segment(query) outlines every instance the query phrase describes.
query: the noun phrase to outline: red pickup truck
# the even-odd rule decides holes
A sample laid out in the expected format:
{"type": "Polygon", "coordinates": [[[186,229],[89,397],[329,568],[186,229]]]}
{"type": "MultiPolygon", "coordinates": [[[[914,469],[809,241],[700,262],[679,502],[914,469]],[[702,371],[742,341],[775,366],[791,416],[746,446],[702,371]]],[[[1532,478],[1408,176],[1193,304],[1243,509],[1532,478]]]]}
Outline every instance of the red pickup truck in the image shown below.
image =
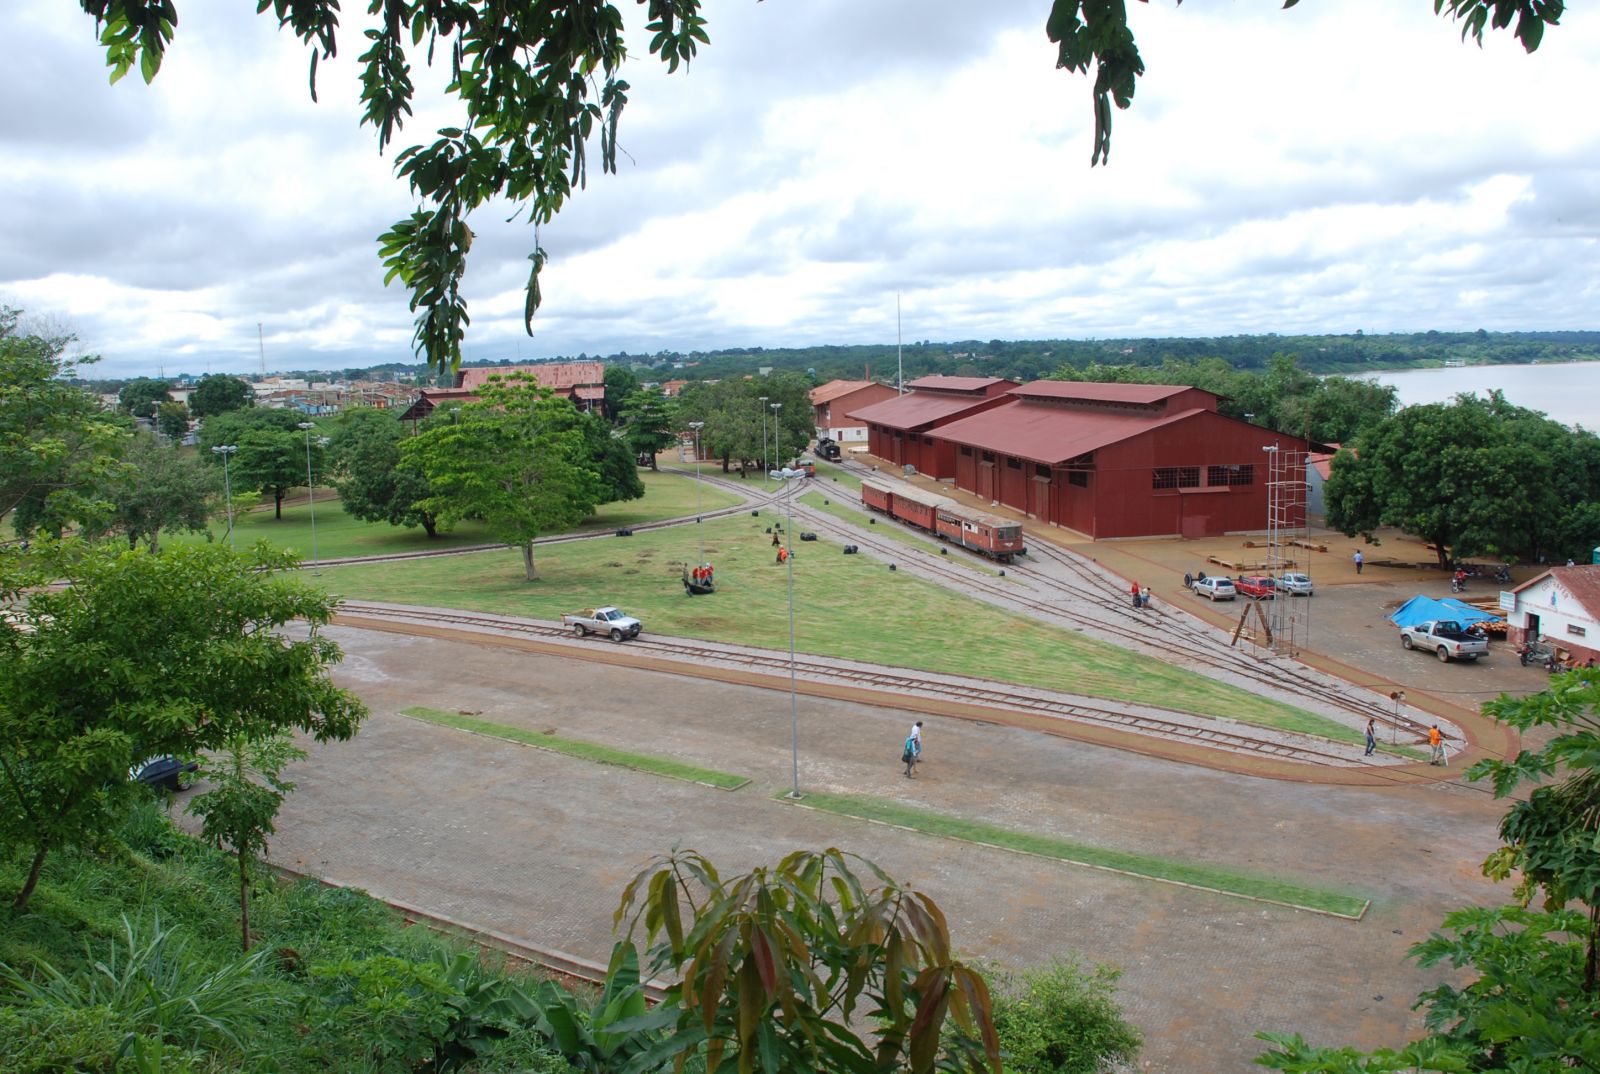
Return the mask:
{"type": "Polygon", "coordinates": [[[1276,584],[1273,578],[1266,576],[1242,576],[1235,580],[1235,588],[1240,595],[1256,599],[1274,599],[1276,594],[1276,584]]]}

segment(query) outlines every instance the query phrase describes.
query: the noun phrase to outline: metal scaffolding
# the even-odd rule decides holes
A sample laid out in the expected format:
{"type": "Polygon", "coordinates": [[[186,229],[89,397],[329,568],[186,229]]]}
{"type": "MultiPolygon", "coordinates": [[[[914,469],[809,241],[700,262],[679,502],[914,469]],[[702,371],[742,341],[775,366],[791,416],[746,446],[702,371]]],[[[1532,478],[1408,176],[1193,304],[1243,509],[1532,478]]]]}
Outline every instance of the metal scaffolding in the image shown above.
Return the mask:
{"type": "MultiPolygon", "coordinates": [[[[1273,445],[1264,449],[1268,456],[1267,574],[1279,579],[1285,572],[1298,569],[1309,575],[1309,564],[1301,568],[1296,554],[1308,553],[1306,523],[1309,486],[1306,473],[1307,455],[1306,451],[1273,445]]],[[[1277,653],[1294,656],[1299,647],[1309,643],[1311,599],[1297,600],[1280,591],[1271,603],[1268,618],[1272,649],[1277,653]]]]}

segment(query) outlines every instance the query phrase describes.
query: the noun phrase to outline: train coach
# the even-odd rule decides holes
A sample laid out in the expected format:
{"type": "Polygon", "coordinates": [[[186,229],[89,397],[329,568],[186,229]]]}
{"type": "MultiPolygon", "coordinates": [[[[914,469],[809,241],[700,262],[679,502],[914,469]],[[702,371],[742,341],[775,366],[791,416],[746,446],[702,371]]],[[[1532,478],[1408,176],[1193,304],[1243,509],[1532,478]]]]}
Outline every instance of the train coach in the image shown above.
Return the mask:
{"type": "Polygon", "coordinates": [[[1021,525],[1015,521],[983,513],[951,499],[906,483],[879,476],[873,476],[862,480],[861,490],[863,502],[867,507],[934,534],[940,538],[1004,562],[1025,552],[1021,525]]]}

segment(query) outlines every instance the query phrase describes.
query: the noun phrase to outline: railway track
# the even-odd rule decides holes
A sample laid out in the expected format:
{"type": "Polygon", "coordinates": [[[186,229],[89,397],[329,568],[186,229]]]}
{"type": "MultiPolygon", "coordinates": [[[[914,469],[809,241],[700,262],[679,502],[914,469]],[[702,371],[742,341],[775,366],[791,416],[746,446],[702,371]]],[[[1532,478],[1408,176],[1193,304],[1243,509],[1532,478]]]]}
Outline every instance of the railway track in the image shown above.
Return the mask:
{"type": "MultiPolygon", "coordinates": [[[[1370,767],[1356,749],[1312,736],[1235,724],[1228,720],[1140,704],[1112,708],[1089,699],[980,679],[939,675],[802,656],[792,665],[796,677],[811,683],[837,684],[909,698],[953,702],[1127,732],[1250,756],[1267,757],[1321,767],[1370,767]]],[[[339,617],[456,628],[472,632],[534,639],[582,650],[599,642],[576,642],[565,628],[544,622],[463,611],[402,607],[351,600],[340,607],[339,617]]],[[[686,666],[685,674],[713,665],[782,678],[790,673],[791,663],[787,653],[677,639],[636,638],[626,643],[628,652],[686,666]]]]}
{"type": "MultiPolygon", "coordinates": [[[[1027,561],[1014,562],[1006,570],[1035,589],[1033,596],[976,572],[959,572],[943,564],[942,560],[888,540],[865,536],[852,527],[848,539],[890,559],[916,558],[920,570],[981,594],[992,601],[1021,607],[1057,624],[1069,612],[1051,599],[1072,602],[1073,627],[1090,624],[1094,632],[1131,645],[1165,660],[1179,654],[1201,670],[1218,669],[1261,686],[1307,698],[1410,735],[1425,737],[1428,723],[1395,712],[1386,699],[1352,692],[1352,688],[1331,683],[1310,669],[1284,660],[1266,664],[1202,629],[1194,630],[1193,620],[1157,605],[1136,612],[1116,585],[1077,554],[1042,541],[1030,541],[1027,561]],[[1047,573],[1041,566],[1047,563],[1068,575],[1066,579],[1047,573]],[[1152,625],[1162,636],[1160,645],[1151,643],[1152,625]]],[[[841,521],[800,503],[794,512],[811,524],[837,529],[841,521]]],[[[956,564],[965,555],[980,563],[987,562],[969,551],[953,548],[949,559],[956,564]]],[[[827,486],[833,496],[844,499],[849,490],[827,486]]],[[[888,525],[903,526],[898,520],[886,519],[888,525]]]]}

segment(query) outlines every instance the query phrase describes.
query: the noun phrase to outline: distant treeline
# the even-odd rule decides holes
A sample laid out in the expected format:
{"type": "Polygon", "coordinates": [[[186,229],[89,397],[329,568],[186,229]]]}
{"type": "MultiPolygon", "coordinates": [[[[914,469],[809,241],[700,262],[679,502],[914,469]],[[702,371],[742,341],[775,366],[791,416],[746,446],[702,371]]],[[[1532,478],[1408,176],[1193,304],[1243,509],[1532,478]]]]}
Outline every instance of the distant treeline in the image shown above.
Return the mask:
{"type": "MultiPolygon", "coordinates": [[[[1063,370],[1115,365],[1151,366],[1216,358],[1240,370],[1265,370],[1274,354],[1295,354],[1302,370],[1317,375],[1366,372],[1462,362],[1469,365],[1546,363],[1600,358],[1600,331],[1478,332],[1426,332],[1406,334],[1283,335],[1275,334],[1185,338],[1138,338],[1091,340],[974,340],[906,343],[902,349],[905,379],[934,374],[1003,377],[1023,382],[1046,378],[1063,370]]],[[[761,368],[806,374],[818,381],[873,378],[893,382],[897,366],[897,347],[893,343],[795,348],[742,348],[682,353],[666,350],[647,355],[620,352],[606,356],[584,353],[547,359],[551,361],[591,360],[652,370],[651,379],[703,380],[745,375],[761,368]]],[[[388,380],[396,374],[413,374],[419,384],[434,384],[438,379],[419,364],[395,362],[362,369],[283,371],[280,376],[388,380]]],[[[85,382],[97,391],[118,391],[124,380],[85,382]]],[[[465,367],[524,364],[526,359],[464,362],[465,367]]]]}

